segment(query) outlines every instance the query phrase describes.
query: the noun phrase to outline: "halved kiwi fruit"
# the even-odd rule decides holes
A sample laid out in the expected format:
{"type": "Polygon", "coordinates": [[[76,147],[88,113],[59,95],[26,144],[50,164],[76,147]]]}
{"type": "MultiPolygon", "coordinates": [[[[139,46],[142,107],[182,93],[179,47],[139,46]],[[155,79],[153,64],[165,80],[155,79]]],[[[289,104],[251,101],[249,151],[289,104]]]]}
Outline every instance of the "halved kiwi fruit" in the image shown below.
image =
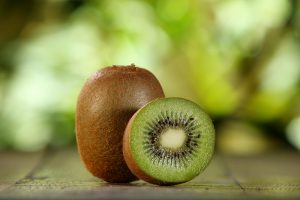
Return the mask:
{"type": "Polygon", "coordinates": [[[76,114],[76,135],[79,152],[82,159],[87,169],[95,176],[109,182],[119,183],[122,182],[129,182],[137,179],[129,170],[124,160],[122,150],[122,142],[123,136],[127,123],[135,112],[147,103],[158,98],[164,97],[163,91],[159,82],[153,74],[147,70],[132,65],[127,66],[117,66],[107,67],[99,70],[89,78],[82,89],[78,98],[76,114]]]}
{"type": "Polygon", "coordinates": [[[143,107],[132,116],[126,128],[123,140],[123,152],[125,160],[132,173],[141,179],[154,184],[165,185],[172,185],[186,182],[192,179],[204,170],[209,163],[213,155],[215,142],[215,133],[213,124],[210,118],[197,104],[182,98],[165,98],[152,101],[143,107]]]}

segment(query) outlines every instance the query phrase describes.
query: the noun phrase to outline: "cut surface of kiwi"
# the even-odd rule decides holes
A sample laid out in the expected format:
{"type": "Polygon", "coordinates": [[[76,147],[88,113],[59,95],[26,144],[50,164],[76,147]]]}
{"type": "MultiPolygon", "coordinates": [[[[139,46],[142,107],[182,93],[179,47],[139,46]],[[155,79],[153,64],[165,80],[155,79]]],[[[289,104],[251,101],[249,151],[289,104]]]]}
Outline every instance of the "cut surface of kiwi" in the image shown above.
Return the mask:
{"type": "Polygon", "coordinates": [[[123,140],[123,152],[125,160],[130,170],[138,177],[151,183],[163,185],[171,185],[185,182],[191,180],[205,169],[209,163],[213,155],[215,142],[215,133],[213,124],[210,118],[197,104],[182,98],[165,98],[153,101],[141,108],[130,120],[126,128],[123,140]]]}

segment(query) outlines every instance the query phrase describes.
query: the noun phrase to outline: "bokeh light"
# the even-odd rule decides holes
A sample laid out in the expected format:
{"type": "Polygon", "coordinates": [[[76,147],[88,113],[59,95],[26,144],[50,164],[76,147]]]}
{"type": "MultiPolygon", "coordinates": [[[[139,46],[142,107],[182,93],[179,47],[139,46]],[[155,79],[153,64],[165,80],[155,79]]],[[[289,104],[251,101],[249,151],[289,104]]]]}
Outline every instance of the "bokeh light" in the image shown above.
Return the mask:
{"type": "Polygon", "coordinates": [[[0,4],[0,149],[14,149],[26,151],[40,150],[48,146],[56,148],[75,145],[74,119],[77,97],[84,82],[95,70],[115,64],[127,65],[132,63],[148,69],[154,73],[160,81],[167,96],[177,96],[193,100],[202,106],[213,118],[217,131],[217,149],[226,153],[247,155],[265,152],[285,145],[300,149],[300,127],[299,123],[300,105],[300,25],[300,2],[281,0],[258,0],[248,1],[244,0],[210,1],[184,0],[179,1],[167,0],[163,1],[157,0],[106,0],[72,1],[4,0],[0,4]]]}

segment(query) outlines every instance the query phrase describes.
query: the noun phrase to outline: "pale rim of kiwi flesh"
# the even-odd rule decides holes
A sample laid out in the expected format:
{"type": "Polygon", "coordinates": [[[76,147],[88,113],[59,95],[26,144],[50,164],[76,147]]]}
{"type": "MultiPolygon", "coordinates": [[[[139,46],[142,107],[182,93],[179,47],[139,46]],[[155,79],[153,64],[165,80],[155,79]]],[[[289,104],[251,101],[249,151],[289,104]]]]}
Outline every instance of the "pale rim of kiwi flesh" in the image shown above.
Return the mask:
{"type": "Polygon", "coordinates": [[[138,166],[144,173],[153,178],[160,181],[165,182],[177,183],[189,181],[202,172],[207,166],[213,156],[215,141],[215,132],[213,124],[209,116],[194,102],[181,98],[167,98],[155,100],[148,104],[138,112],[132,124],[130,139],[130,147],[133,158],[138,166]],[[155,137],[150,129],[156,127],[156,133],[161,132],[155,137]],[[164,117],[165,121],[159,123],[163,125],[154,126],[164,117]],[[192,152],[183,153],[192,148],[192,152]],[[174,141],[167,141],[175,138],[180,137],[174,141]],[[157,138],[153,143],[153,137],[157,138]],[[191,145],[196,141],[197,145],[191,145]],[[186,124],[185,129],[181,128],[186,124]],[[165,116],[169,116],[168,120],[165,116]],[[154,159],[160,157],[162,159],[154,159]],[[187,135],[182,135],[183,132],[187,135]],[[168,127],[166,128],[159,128],[161,127],[168,127]]]}

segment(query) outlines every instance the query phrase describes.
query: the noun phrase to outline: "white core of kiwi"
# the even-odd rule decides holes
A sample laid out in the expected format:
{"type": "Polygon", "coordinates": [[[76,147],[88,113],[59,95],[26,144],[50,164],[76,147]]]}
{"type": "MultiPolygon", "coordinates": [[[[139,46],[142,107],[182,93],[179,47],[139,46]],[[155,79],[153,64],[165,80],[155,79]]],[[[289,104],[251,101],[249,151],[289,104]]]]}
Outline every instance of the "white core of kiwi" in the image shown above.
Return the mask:
{"type": "Polygon", "coordinates": [[[185,144],[187,137],[185,132],[183,129],[179,128],[173,129],[175,128],[168,128],[166,131],[161,134],[159,141],[162,147],[175,150],[180,148],[185,145],[185,144]]]}

